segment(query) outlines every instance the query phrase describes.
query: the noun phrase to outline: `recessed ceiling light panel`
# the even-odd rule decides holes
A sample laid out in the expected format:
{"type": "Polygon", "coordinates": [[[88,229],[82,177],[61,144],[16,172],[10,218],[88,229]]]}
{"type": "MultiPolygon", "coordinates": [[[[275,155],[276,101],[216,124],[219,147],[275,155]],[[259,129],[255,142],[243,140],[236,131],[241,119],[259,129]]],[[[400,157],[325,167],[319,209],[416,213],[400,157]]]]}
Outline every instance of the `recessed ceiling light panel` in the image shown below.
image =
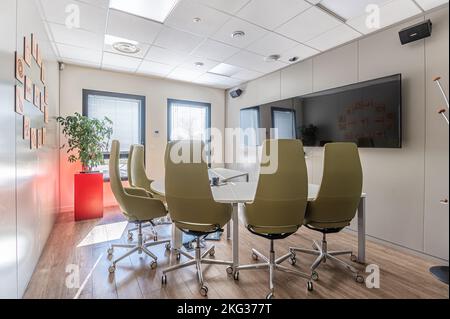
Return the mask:
{"type": "Polygon", "coordinates": [[[162,23],[164,22],[178,2],[180,0],[126,0],[128,1],[120,0],[110,0],[110,8],[118,10],[138,16],[152,20],[162,23]]]}

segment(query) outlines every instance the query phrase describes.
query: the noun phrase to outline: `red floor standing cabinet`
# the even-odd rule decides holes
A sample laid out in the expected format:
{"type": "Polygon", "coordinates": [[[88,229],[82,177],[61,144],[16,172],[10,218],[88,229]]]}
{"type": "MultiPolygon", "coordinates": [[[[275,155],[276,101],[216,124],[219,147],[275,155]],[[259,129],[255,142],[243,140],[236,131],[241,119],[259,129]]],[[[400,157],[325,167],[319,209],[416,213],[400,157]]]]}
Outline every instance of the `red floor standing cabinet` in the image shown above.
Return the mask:
{"type": "Polygon", "coordinates": [[[74,175],[74,183],[75,187],[74,196],[74,216],[76,221],[103,217],[103,173],[79,173],[74,175]]]}

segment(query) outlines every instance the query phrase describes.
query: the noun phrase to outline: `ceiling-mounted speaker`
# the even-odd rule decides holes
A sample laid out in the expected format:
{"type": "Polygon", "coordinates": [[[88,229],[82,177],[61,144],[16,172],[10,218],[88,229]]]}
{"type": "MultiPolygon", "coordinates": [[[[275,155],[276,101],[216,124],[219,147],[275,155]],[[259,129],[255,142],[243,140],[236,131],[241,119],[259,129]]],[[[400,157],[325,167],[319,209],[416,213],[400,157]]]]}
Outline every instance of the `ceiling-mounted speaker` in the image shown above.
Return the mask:
{"type": "Polygon", "coordinates": [[[432,25],[431,20],[428,20],[424,22],[421,22],[410,27],[403,29],[399,32],[400,40],[402,44],[402,45],[422,39],[426,38],[430,36],[431,36],[432,30],[432,25]]]}
{"type": "Polygon", "coordinates": [[[65,66],[66,65],[62,62],[58,62],[59,70],[62,71],[64,70],[65,66]]]}
{"type": "Polygon", "coordinates": [[[242,96],[240,95],[244,92],[240,89],[238,89],[230,91],[230,95],[232,98],[236,98],[240,96],[242,96]]]}

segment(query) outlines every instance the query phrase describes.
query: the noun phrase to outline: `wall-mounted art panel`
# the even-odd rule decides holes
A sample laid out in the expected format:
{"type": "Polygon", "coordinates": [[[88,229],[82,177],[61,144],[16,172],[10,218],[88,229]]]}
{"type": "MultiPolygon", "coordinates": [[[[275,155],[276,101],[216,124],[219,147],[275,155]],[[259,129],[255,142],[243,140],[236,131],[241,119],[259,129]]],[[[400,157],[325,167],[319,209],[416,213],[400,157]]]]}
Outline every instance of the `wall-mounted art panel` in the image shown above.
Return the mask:
{"type": "Polygon", "coordinates": [[[34,87],[33,92],[33,103],[36,107],[40,109],[41,106],[40,101],[41,93],[39,87],[35,84],[32,86],[34,87]]]}
{"type": "Polygon", "coordinates": [[[17,80],[21,83],[24,83],[25,77],[25,70],[23,58],[16,52],[15,55],[15,76],[17,80]]]}
{"type": "Polygon", "coordinates": [[[32,55],[31,54],[31,38],[26,36],[24,36],[24,44],[23,42],[24,50],[23,56],[25,63],[29,66],[31,66],[32,55]]]}
{"type": "Polygon", "coordinates": [[[15,90],[15,112],[19,114],[23,115],[24,111],[24,87],[21,85],[16,85],[15,90]]]}
{"type": "Polygon", "coordinates": [[[31,52],[33,57],[37,62],[38,52],[38,47],[37,40],[34,34],[31,34],[31,52]]]}
{"type": "Polygon", "coordinates": [[[37,129],[35,128],[30,128],[30,149],[36,149],[37,147],[37,129]]]}
{"type": "Polygon", "coordinates": [[[26,116],[24,116],[23,119],[23,139],[25,140],[29,140],[30,138],[30,118],[26,116]]]}
{"type": "Polygon", "coordinates": [[[25,76],[25,82],[24,97],[26,101],[32,102],[33,100],[33,84],[31,80],[28,76],[25,76]]]}

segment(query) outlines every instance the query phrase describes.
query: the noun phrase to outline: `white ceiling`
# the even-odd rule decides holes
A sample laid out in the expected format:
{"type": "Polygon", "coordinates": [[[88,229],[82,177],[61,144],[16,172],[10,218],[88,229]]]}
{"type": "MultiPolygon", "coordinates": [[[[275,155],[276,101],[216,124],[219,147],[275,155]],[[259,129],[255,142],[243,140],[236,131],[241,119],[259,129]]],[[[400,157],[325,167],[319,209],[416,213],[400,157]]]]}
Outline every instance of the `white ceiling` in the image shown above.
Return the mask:
{"type": "Polygon", "coordinates": [[[154,21],[109,8],[109,0],[37,0],[42,4],[43,19],[48,26],[49,36],[58,57],[63,62],[105,69],[173,79],[226,89],[285,67],[291,63],[289,59],[297,56],[297,62],[378,30],[368,28],[365,23],[367,18],[366,8],[367,4],[377,4],[380,8],[380,27],[383,28],[449,2],[446,0],[180,0],[163,23],[154,21]],[[137,42],[140,52],[134,55],[120,54],[104,40],[111,36],[137,42]],[[68,28],[65,23],[69,13],[65,11],[77,4],[80,14],[80,27],[68,28]],[[275,53],[281,56],[278,61],[266,62],[264,58],[275,53]],[[246,36],[239,38],[230,36],[235,31],[244,31],[246,36]],[[323,10],[321,5],[337,14],[341,19],[323,10]],[[195,18],[200,18],[200,22],[194,22],[195,18]]]}

